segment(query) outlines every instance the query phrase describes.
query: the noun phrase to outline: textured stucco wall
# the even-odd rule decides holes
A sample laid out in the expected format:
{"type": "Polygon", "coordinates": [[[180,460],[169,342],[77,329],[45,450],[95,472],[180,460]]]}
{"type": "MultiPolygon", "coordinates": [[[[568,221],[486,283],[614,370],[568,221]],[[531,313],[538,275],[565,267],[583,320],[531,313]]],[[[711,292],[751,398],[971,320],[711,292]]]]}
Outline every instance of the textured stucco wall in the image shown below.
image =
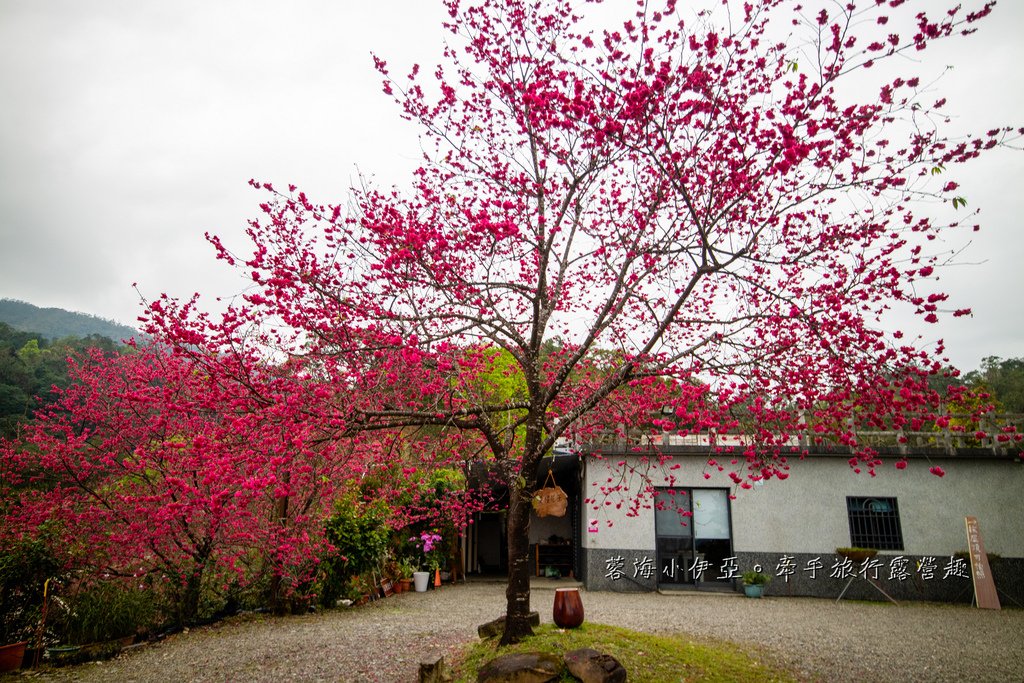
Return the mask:
{"type": "MultiPolygon", "coordinates": [[[[878,558],[887,564],[895,556],[938,558],[940,564],[967,547],[964,516],[977,516],[987,551],[1009,558],[1024,558],[1024,496],[1024,465],[1010,460],[954,458],[911,459],[908,469],[899,472],[888,462],[875,477],[852,471],[843,457],[811,457],[792,463],[791,476],[785,481],[770,480],[747,490],[736,490],[730,505],[734,554],[752,566],[755,562],[774,566],[781,554],[793,555],[800,563],[820,555],[828,568],[835,558],[834,548],[851,545],[846,504],[846,496],[896,497],[904,542],[903,551],[883,551],[878,558]],[[940,465],[947,474],[940,479],[927,471],[932,464],[940,465]]],[[[712,467],[710,480],[705,478],[705,457],[676,456],[672,462],[682,465],[678,469],[646,471],[647,478],[634,475],[623,482],[615,465],[622,457],[588,461],[584,479],[585,495],[597,501],[584,507],[580,542],[585,552],[587,585],[593,589],[648,590],[656,585],[653,580],[630,576],[628,581],[609,581],[605,576],[608,559],[622,556],[629,570],[632,562],[655,556],[655,524],[652,509],[641,504],[638,516],[627,516],[628,500],[649,485],[666,485],[669,473],[678,487],[715,488],[729,485],[729,479],[712,467]],[[626,492],[605,497],[598,488],[610,478],[625,485],[626,492]]],[[[891,585],[901,598],[954,599],[965,590],[952,578],[943,585],[891,585]]],[[[776,583],[775,592],[827,595],[839,592],[827,581],[776,583]]],[[[861,598],[860,589],[876,592],[866,585],[851,588],[861,598]]],[[[1010,562],[1006,567],[1024,568],[1024,563],[1010,562]]],[[[640,463],[634,456],[624,456],[633,465],[640,463]]]]}
{"type": "Polygon", "coordinates": [[[739,493],[734,503],[734,549],[747,552],[772,551],[783,547],[791,552],[810,553],[831,552],[835,547],[851,545],[845,497],[896,497],[904,544],[903,555],[949,555],[967,548],[964,518],[969,515],[978,518],[987,550],[1008,557],[1024,557],[1024,536],[1020,520],[1024,517],[1024,501],[1020,493],[1024,484],[1024,465],[995,459],[970,461],[951,459],[936,461],[947,473],[941,478],[931,474],[925,460],[911,460],[909,468],[900,472],[888,466],[875,477],[854,473],[842,458],[817,458],[792,464],[792,476],[784,482],[772,481],[739,493]]]}
{"type": "MultiPolygon", "coordinates": [[[[1024,464],[1003,460],[931,459],[947,472],[941,479],[928,472],[928,461],[915,459],[901,472],[887,464],[876,477],[854,473],[843,458],[818,457],[792,463],[791,476],[785,481],[771,480],[747,490],[737,490],[731,505],[734,550],[745,552],[768,552],[784,549],[789,552],[822,553],[850,543],[846,496],[881,496],[897,498],[904,541],[904,554],[947,555],[966,549],[964,517],[970,514],[979,520],[987,550],[1008,557],[1024,557],[1024,535],[1020,521],[1024,518],[1024,464]]],[[[581,543],[588,548],[653,549],[655,535],[652,510],[642,506],[637,517],[626,516],[627,500],[642,490],[645,482],[636,477],[627,485],[627,492],[604,499],[594,482],[606,483],[619,458],[606,461],[588,461],[585,478],[586,496],[597,500],[598,510],[585,506],[581,543]]],[[[722,487],[729,481],[716,470],[711,479],[705,479],[703,458],[677,456],[673,462],[683,465],[672,473],[678,487],[722,487]]],[[[665,478],[659,474],[652,483],[664,486],[665,478]]]]}

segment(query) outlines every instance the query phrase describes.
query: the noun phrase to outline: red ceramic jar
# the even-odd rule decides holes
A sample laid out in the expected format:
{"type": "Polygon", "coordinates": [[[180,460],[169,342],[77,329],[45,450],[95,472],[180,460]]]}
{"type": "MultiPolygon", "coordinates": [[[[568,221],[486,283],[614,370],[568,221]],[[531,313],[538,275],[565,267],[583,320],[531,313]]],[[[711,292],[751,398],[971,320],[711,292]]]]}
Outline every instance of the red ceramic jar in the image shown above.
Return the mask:
{"type": "Polygon", "coordinates": [[[553,615],[554,623],[561,628],[575,628],[581,625],[584,619],[584,610],[579,590],[578,588],[558,588],[555,592],[553,615]]]}

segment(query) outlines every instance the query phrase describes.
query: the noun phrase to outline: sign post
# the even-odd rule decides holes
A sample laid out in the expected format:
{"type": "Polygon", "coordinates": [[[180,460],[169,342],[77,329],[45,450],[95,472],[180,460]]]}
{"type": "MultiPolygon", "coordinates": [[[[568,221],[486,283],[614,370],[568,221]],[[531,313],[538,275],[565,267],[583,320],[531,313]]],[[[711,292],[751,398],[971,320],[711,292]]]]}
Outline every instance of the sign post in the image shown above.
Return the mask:
{"type": "Polygon", "coordinates": [[[980,608],[1000,610],[1000,605],[997,592],[982,539],[978,522],[975,517],[969,516],[965,518],[975,597],[975,603],[980,608]]]}

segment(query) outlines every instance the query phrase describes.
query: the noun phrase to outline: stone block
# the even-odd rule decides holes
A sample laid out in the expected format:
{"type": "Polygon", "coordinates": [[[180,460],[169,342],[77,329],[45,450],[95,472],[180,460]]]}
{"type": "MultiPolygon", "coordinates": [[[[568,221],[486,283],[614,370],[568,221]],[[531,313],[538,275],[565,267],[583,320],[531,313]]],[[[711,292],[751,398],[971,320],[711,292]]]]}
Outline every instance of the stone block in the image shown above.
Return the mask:
{"type": "Polygon", "coordinates": [[[446,664],[443,655],[434,659],[421,661],[419,667],[419,683],[450,683],[453,679],[450,671],[446,664]]]}
{"type": "Polygon", "coordinates": [[[561,676],[563,668],[561,659],[554,655],[542,653],[514,653],[500,656],[484,665],[479,672],[477,678],[477,683],[545,683],[555,680],[561,676]]]}
{"type": "Polygon", "coordinates": [[[588,648],[583,648],[567,652],[564,656],[564,661],[570,673],[584,683],[624,683],[627,679],[627,672],[618,660],[611,655],[588,648]]]}

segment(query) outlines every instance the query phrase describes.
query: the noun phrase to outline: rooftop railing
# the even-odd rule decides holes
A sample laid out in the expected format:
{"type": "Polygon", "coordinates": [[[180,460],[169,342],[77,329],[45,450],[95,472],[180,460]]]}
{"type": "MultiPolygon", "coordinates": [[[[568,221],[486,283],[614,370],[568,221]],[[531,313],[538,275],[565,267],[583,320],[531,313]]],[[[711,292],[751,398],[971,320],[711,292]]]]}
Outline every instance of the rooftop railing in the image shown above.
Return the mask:
{"type": "MultiPolygon", "coordinates": [[[[918,431],[900,430],[852,430],[853,440],[847,444],[827,435],[805,432],[776,439],[776,445],[810,453],[852,453],[864,447],[869,447],[885,455],[944,454],[953,456],[988,454],[1007,456],[1020,455],[1024,450],[1024,414],[987,414],[977,421],[970,415],[949,415],[949,425],[942,427],[932,423],[918,431]]],[[[751,438],[738,434],[704,432],[682,436],[674,432],[653,433],[649,430],[620,428],[596,431],[587,441],[587,448],[599,448],[636,446],[642,448],[688,448],[698,449],[723,447],[744,448],[754,442],[751,438]]]]}

